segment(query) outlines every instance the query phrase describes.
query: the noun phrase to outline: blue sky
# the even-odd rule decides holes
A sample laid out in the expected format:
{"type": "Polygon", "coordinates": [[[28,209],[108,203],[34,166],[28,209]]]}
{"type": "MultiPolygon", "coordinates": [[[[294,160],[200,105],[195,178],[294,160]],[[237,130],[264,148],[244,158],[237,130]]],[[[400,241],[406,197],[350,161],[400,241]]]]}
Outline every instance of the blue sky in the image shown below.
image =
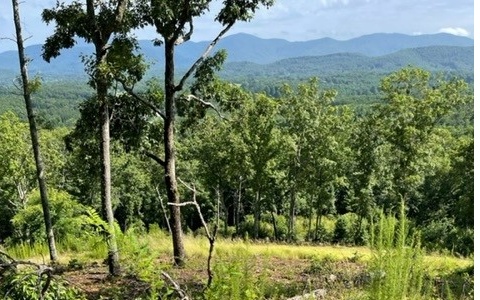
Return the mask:
{"type": "MultiPolygon", "coordinates": [[[[328,37],[343,40],[378,32],[413,34],[431,34],[441,32],[446,32],[473,38],[474,32],[474,0],[278,0],[273,8],[259,10],[256,16],[251,22],[236,24],[230,33],[246,32],[264,38],[282,38],[292,41],[307,40],[328,37]]],[[[55,0],[24,0],[20,6],[23,23],[24,36],[32,36],[27,40],[26,45],[42,43],[54,28],[41,22],[40,16],[42,9],[54,7],[55,0]]],[[[214,37],[220,28],[213,23],[213,17],[222,2],[218,1],[213,5],[210,13],[197,20],[195,25],[196,31],[192,37],[193,41],[208,40],[214,37]]],[[[14,38],[14,33],[11,4],[11,0],[0,0],[0,38],[14,38]]],[[[0,39],[0,52],[15,49],[15,44],[7,39],[0,39]]],[[[155,35],[153,30],[144,30],[136,33],[140,39],[152,39],[155,35]]]]}

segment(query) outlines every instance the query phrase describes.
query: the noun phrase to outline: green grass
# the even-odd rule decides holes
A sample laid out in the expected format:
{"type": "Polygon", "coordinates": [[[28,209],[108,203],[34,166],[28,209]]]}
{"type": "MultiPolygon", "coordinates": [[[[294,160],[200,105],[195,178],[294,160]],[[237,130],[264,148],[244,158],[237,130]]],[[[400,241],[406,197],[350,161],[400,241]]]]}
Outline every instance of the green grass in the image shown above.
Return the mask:
{"type": "MultiPolygon", "coordinates": [[[[330,290],[331,299],[361,299],[366,297],[366,287],[346,288],[344,281],[353,281],[358,274],[368,272],[366,267],[374,256],[372,249],[365,247],[294,245],[226,239],[221,238],[216,241],[213,263],[217,282],[226,284],[226,279],[235,280],[236,284],[249,285],[251,295],[263,293],[274,299],[280,299],[321,287],[325,287],[330,290]],[[326,285],[325,277],[331,274],[338,276],[341,281],[326,285]],[[256,280],[249,280],[249,276],[253,276],[256,280]],[[256,289],[260,284],[262,289],[256,289]]],[[[187,255],[187,265],[185,269],[172,268],[172,258],[171,236],[158,229],[145,233],[128,232],[117,236],[121,260],[127,274],[134,275],[144,281],[157,286],[159,292],[164,286],[159,281],[161,277],[160,270],[168,272],[183,285],[190,286],[191,291],[201,292],[199,285],[206,283],[206,262],[209,244],[205,237],[186,235],[184,243],[187,255]]],[[[86,240],[66,240],[58,242],[58,250],[60,257],[60,263],[67,265],[74,260],[86,266],[93,262],[99,263],[106,258],[107,250],[104,242],[98,237],[92,237],[86,240]]],[[[463,258],[445,254],[433,253],[424,255],[421,267],[429,278],[443,277],[461,288],[462,270],[473,267],[473,257],[463,258]]],[[[48,262],[48,247],[44,244],[18,244],[4,248],[10,255],[19,259],[37,262],[48,262]]],[[[227,291],[236,297],[246,297],[241,290],[235,289],[227,291]]],[[[217,285],[217,292],[221,292],[225,287],[217,285]]]]}
{"type": "MultiPolygon", "coordinates": [[[[272,257],[286,259],[320,259],[327,257],[337,260],[343,260],[356,257],[362,262],[366,262],[371,258],[372,252],[368,247],[330,246],[300,245],[294,245],[258,242],[246,242],[242,240],[218,239],[215,248],[215,255],[219,257],[226,257],[233,256],[238,252],[252,257],[259,256],[266,258],[272,257]]],[[[58,248],[60,255],[60,263],[73,256],[87,260],[91,259],[95,260],[105,258],[107,251],[105,244],[98,238],[87,240],[59,241],[58,248]]],[[[165,233],[161,231],[154,231],[147,234],[137,236],[133,238],[119,238],[119,247],[120,255],[130,252],[133,244],[146,244],[152,252],[168,255],[172,254],[171,238],[165,233]]],[[[425,268],[434,275],[439,275],[458,268],[465,268],[473,264],[473,258],[463,258],[445,254],[432,253],[434,254],[426,254],[424,258],[425,268]]],[[[45,243],[26,244],[22,243],[6,247],[5,250],[11,255],[19,259],[30,259],[34,261],[48,261],[48,247],[45,243]]],[[[205,259],[208,255],[208,240],[204,237],[186,235],[184,243],[189,260],[196,259],[205,259]]]]}

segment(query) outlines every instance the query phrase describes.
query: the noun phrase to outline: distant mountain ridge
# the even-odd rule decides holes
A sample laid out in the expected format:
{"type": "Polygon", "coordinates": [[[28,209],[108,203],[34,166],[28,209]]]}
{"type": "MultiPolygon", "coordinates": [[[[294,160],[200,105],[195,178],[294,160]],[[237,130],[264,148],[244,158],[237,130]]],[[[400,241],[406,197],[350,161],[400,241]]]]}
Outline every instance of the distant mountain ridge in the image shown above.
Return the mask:
{"type": "MultiPolygon", "coordinates": [[[[444,33],[428,35],[413,35],[378,33],[359,37],[344,41],[340,41],[329,38],[298,42],[291,42],[281,39],[264,39],[241,33],[228,36],[221,40],[215,49],[226,49],[228,53],[227,63],[248,62],[256,64],[271,64],[282,60],[303,57],[322,56],[341,53],[351,53],[355,55],[373,58],[388,55],[406,49],[435,46],[472,47],[473,52],[474,40],[467,38],[444,33]]],[[[34,45],[26,48],[27,55],[33,59],[29,67],[30,72],[50,76],[83,74],[84,67],[80,61],[80,55],[87,55],[92,53],[93,47],[82,42],[73,48],[62,51],[61,55],[48,64],[41,57],[41,45],[34,45]]],[[[209,42],[188,42],[179,46],[176,51],[178,68],[186,68],[202,54],[209,42]]],[[[163,57],[161,49],[154,47],[151,41],[142,40],[139,43],[147,61],[153,64],[152,68],[158,69],[163,67],[163,57]]],[[[0,54],[0,69],[3,74],[18,73],[18,60],[16,51],[7,51],[0,54]]],[[[422,56],[418,52],[416,56],[428,60],[428,54],[422,56]]],[[[445,57],[445,59],[453,59],[454,57],[445,57]]],[[[454,59],[451,63],[455,64],[454,59]]]]}
{"type": "Polygon", "coordinates": [[[440,46],[430,46],[428,47],[414,48],[401,50],[390,54],[374,57],[370,57],[365,55],[352,53],[338,53],[319,56],[309,56],[290,58],[278,61],[268,64],[260,64],[249,62],[235,62],[227,63],[224,68],[220,73],[228,78],[246,76],[279,77],[291,76],[296,77],[305,77],[338,74],[348,72],[363,72],[388,73],[410,65],[420,67],[430,71],[466,73],[473,73],[474,57],[474,47],[440,46]]]}

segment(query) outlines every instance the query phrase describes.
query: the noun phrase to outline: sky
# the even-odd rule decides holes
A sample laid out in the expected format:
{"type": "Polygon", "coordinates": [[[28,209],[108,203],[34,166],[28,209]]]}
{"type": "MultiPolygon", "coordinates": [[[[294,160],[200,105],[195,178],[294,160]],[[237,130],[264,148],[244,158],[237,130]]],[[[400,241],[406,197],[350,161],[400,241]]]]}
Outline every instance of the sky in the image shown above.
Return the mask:
{"type": "MultiPolygon", "coordinates": [[[[474,38],[474,0],[277,0],[272,8],[259,10],[252,21],[236,24],[229,34],[241,32],[248,33],[263,38],[280,38],[292,41],[301,41],[328,37],[340,40],[344,40],[372,33],[400,33],[412,35],[444,32],[474,38]]],[[[48,26],[42,22],[40,16],[43,9],[54,7],[56,0],[22,0],[20,7],[21,18],[23,22],[24,37],[29,37],[25,45],[42,44],[47,36],[51,34],[54,26],[48,26]]],[[[11,0],[0,0],[0,52],[14,49],[16,45],[11,40],[14,36],[11,0]]],[[[193,41],[211,40],[221,28],[212,21],[221,4],[221,0],[213,3],[210,13],[195,21],[195,32],[192,37],[193,41]]],[[[138,31],[136,36],[141,39],[153,39],[155,35],[154,29],[138,31]]]]}

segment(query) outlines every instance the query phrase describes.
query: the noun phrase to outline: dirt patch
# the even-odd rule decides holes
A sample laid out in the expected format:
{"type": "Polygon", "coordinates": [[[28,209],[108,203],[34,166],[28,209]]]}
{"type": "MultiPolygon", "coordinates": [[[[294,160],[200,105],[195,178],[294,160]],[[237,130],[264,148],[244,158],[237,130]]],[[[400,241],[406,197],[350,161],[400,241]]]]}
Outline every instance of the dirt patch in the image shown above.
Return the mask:
{"type": "MultiPolygon", "coordinates": [[[[365,266],[357,262],[302,259],[288,259],[277,257],[270,257],[254,256],[249,258],[248,263],[253,276],[261,279],[265,285],[284,297],[288,297],[309,292],[316,289],[323,289],[327,291],[325,299],[337,299],[350,290],[360,288],[355,282],[365,271],[365,266]]],[[[112,277],[108,275],[108,270],[105,265],[94,263],[85,266],[81,269],[66,271],[63,275],[71,284],[85,293],[88,299],[131,299],[140,298],[147,295],[149,291],[149,284],[131,276],[112,277]]],[[[191,261],[183,268],[168,268],[167,272],[176,281],[191,295],[197,295],[202,292],[207,280],[206,263],[199,258],[191,261]]],[[[158,257],[158,266],[165,266],[169,259],[168,257],[158,257]]],[[[215,263],[223,263],[219,258],[215,263]]]]}

